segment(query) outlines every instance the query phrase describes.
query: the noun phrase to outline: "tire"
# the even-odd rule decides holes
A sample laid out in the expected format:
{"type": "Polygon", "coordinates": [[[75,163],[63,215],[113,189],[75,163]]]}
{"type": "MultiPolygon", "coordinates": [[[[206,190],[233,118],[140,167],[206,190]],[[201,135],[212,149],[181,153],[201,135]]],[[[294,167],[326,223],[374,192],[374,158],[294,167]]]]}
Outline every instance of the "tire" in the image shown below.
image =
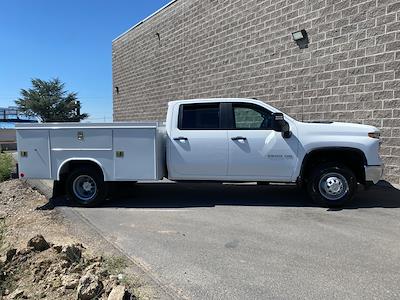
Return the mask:
{"type": "Polygon", "coordinates": [[[91,167],[82,167],[73,170],[69,175],[66,181],[66,185],[67,197],[75,204],[85,207],[91,207],[99,204],[105,200],[107,196],[108,192],[108,186],[104,181],[103,177],[101,173],[95,169],[91,167]]]}
{"type": "Polygon", "coordinates": [[[311,175],[307,183],[307,192],[315,203],[324,207],[341,207],[353,198],[357,188],[357,182],[355,174],[350,169],[343,165],[331,163],[332,164],[325,164],[317,166],[312,170],[311,175]]]}

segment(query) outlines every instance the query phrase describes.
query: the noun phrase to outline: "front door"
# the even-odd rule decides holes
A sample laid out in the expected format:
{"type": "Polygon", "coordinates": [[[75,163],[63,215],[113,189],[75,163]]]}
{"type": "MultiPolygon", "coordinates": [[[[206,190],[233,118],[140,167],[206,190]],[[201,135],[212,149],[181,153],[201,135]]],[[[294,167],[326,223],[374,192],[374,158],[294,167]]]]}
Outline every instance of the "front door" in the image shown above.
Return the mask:
{"type": "Polygon", "coordinates": [[[174,126],[168,140],[169,153],[168,166],[170,172],[169,176],[173,179],[189,179],[210,180],[219,178],[227,175],[227,171],[228,161],[227,156],[228,150],[227,133],[227,129],[221,129],[222,120],[221,115],[220,103],[197,103],[195,104],[183,104],[179,106],[178,126],[174,126]]]}
{"type": "Polygon", "coordinates": [[[231,118],[231,129],[228,130],[229,156],[228,176],[241,180],[260,180],[271,181],[290,180],[297,162],[297,141],[295,137],[283,138],[280,132],[277,132],[271,129],[272,113],[265,108],[255,104],[245,103],[233,103],[230,110],[231,118]]]}

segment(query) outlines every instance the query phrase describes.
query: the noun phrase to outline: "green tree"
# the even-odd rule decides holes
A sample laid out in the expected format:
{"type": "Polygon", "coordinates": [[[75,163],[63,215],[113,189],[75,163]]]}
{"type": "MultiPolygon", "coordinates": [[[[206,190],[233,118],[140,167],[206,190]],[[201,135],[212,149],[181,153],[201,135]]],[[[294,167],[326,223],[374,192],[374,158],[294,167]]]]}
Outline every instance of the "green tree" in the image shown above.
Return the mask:
{"type": "Polygon", "coordinates": [[[77,99],[77,93],[73,92],[69,92],[65,90],[65,85],[57,78],[47,81],[39,79],[32,79],[32,88],[26,89],[21,89],[21,97],[15,101],[20,111],[28,115],[40,117],[43,122],[78,122],[88,117],[88,114],[84,113],[80,114],[80,103],[77,99]]]}

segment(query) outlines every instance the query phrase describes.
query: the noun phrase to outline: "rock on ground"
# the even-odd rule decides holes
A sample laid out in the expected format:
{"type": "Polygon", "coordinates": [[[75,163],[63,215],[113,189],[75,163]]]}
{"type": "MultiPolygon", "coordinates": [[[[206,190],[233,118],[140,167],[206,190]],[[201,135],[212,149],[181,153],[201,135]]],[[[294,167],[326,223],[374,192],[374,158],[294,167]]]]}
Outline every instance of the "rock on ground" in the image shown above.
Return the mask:
{"type": "Polygon", "coordinates": [[[79,282],[79,276],[78,274],[74,274],[71,276],[66,275],[61,278],[63,286],[67,289],[74,289],[78,286],[79,282]]]}
{"type": "Polygon", "coordinates": [[[50,248],[50,246],[47,241],[46,241],[42,235],[36,235],[28,241],[28,247],[30,247],[32,248],[36,251],[42,251],[46,250],[50,248]]]}
{"type": "Polygon", "coordinates": [[[8,295],[7,299],[16,299],[20,298],[24,295],[24,291],[20,289],[17,289],[14,291],[9,295],[8,295]]]}
{"type": "Polygon", "coordinates": [[[100,257],[94,257],[88,256],[82,252],[84,248],[81,244],[53,246],[41,251],[34,249],[43,249],[45,244],[50,245],[42,236],[38,235],[29,240],[28,245],[31,247],[26,247],[18,250],[13,248],[7,251],[3,261],[0,261],[0,284],[2,280],[13,284],[0,285],[0,299],[69,299],[90,300],[94,299],[103,300],[107,299],[116,300],[126,300],[131,299],[131,294],[125,286],[119,286],[120,282],[117,275],[110,275],[106,267],[106,262],[100,257]],[[1,297],[2,294],[7,296],[1,297]]]}
{"type": "Polygon", "coordinates": [[[89,273],[79,279],[78,289],[77,291],[78,299],[83,300],[89,300],[95,298],[99,296],[103,288],[102,284],[99,280],[98,276],[97,276],[93,274],[89,273]]]}
{"type": "Polygon", "coordinates": [[[114,287],[108,297],[108,300],[125,300],[129,299],[129,295],[125,286],[120,285],[114,287]]]}
{"type": "Polygon", "coordinates": [[[0,220],[3,219],[5,219],[7,217],[7,213],[2,211],[0,211],[0,220]]]}
{"type": "Polygon", "coordinates": [[[6,253],[6,262],[11,262],[13,258],[17,252],[17,249],[9,249],[6,253]]]}
{"type": "Polygon", "coordinates": [[[62,254],[64,259],[70,262],[75,262],[80,261],[82,254],[82,246],[78,244],[73,244],[75,245],[69,245],[62,247],[61,254],[62,254]]]}

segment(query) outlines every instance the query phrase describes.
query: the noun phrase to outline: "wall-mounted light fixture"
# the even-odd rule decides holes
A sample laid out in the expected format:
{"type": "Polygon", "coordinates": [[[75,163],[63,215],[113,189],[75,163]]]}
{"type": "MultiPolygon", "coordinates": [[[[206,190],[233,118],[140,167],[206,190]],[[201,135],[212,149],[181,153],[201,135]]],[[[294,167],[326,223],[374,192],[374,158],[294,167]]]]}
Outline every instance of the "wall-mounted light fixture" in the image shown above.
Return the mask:
{"type": "Polygon", "coordinates": [[[297,31],[292,33],[293,40],[296,42],[300,49],[308,48],[309,42],[308,34],[307,33],[305,29],[301,29],[303,30],[297,31]]]}

